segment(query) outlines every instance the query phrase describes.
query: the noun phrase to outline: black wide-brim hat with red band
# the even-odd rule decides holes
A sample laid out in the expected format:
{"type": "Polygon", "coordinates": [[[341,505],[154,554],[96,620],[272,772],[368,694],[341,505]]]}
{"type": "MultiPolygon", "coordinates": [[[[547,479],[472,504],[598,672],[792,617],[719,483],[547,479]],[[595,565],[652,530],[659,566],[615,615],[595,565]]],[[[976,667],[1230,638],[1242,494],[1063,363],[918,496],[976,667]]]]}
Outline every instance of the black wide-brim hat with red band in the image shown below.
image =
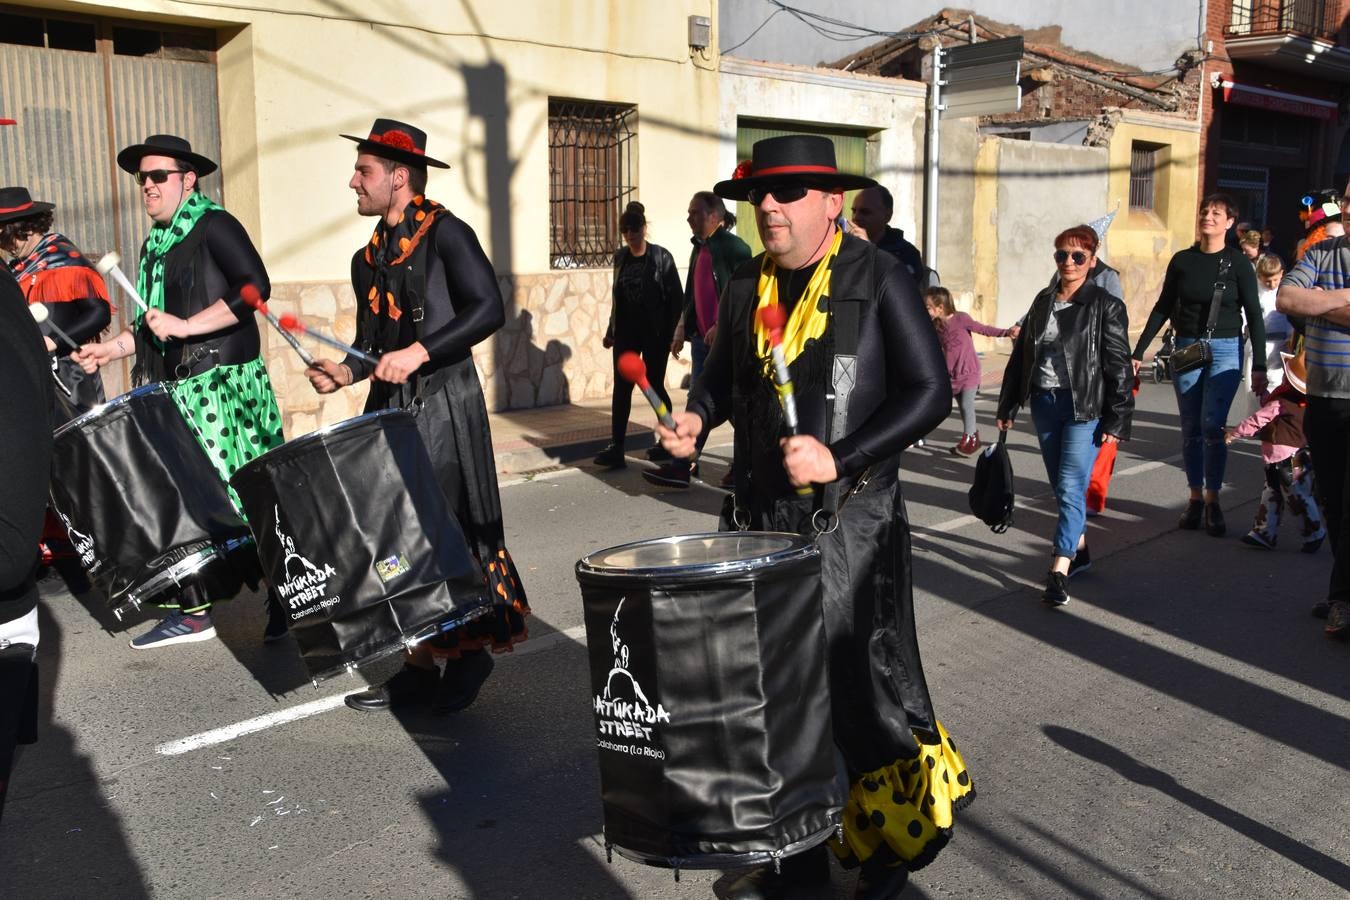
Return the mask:
{"type": "Polygon", "coordinates": [[[203,155],[193,152],[189,141],[177,136],[165,134],[155,134],[147,137],[144,142],[126,147],[117,154],[116,160],[120,168],[127,172],[134,174],[139,170],[141,159],[147,156],[169,157],[189,164],[200,178],[216,171],[218,167],[216,163],[203,155]]]}
{"type": "Polygon", "coordinates": [[[758,140],[753,146],[749,172],[743,176],[717,183],[712,190],[721,198],[745,201],[752,188],[796,184],[819,190],[853,190],[877,186],[877,182],[865,176],[840,172],[836,165],[834,145],[827,137],[810,135],[787,135],[758,140]]]}
{"type": "Polygon", "coordinates": [[[0,189],[0,223],[24,218],[56,209],[53,203],[34,201],[26,187],[8,187],[0,189]]]}
{"type": "Polygon", "coordinates": [[[451,168],[448,164],[425,155],[427,133],[411,125],[391,119],[378,118],[372,125],[369,136],[363,138],[346,134],[340,136],[358,143],[358,152],[367,153],[406,164],[423,167],[451,168]]]}

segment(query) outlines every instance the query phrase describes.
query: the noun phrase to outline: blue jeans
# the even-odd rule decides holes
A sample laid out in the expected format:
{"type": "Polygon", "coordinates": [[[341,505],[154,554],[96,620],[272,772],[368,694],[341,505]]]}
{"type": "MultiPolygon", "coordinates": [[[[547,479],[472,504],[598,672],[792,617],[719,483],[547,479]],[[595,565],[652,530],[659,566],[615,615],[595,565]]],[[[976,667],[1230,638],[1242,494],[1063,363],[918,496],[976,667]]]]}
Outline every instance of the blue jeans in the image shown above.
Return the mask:
{"type": "MultiPolygon", "coordinates": [[[[1226,467],[1227,447],[1224,441],[1224,430],[1229,410],[1241,380],[1242,364],[1241,338],[1234,337],[1211,339],[1212,360],[1209,365],[1176,375],[1173,379],[1181,423],[1183,464],[1189,488],[1217,491],[1222,487],[1226,467]]],[[[1178,350],[1196,342],[1196,338],[1180,338],[1175,342],[1178,350]]]]}
{"type": "Polygon", "coordinates": [[[1048,478],[1054,490],[1058,507],[1058,517],[1054,539],[1054,555],[1073,559],[1086,522],[1086,491],[1097,452],[1095,436],[1099,419],[1081,422],[1075,420],[1072,394],[1068,389],[1048,390],[1033,387],[1030,402],[1030,408],[1048,478]]]}

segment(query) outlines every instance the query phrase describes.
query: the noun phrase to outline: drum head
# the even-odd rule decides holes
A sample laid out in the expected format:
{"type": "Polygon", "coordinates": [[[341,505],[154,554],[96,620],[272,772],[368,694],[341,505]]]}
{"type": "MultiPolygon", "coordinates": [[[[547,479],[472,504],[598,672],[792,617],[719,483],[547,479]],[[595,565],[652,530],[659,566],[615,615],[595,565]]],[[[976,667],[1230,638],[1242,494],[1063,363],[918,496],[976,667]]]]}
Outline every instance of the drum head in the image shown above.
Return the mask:
{"type": "Polygon", "coordinates": [[[667,577],[691,574],[717,574],[754,571],[766,567],[816,554],[817,550],[811,540],[797,534],[774,532],[733,531],[676,536],[654,539],[617,546],[588,555],[578,563],[578,571],[591,574],[648,577],[667,577]]]}

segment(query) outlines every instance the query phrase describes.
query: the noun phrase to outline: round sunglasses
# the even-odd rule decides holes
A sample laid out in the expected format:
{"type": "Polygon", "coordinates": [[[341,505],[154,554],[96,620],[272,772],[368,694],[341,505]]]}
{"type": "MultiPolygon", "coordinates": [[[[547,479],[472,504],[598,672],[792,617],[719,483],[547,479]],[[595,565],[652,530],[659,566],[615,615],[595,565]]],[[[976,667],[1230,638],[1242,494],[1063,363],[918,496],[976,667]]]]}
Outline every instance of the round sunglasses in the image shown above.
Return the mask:
{"type": "Polygon", "coordinates": [[[1083,265],[1091,254],[1076,250],[1072,252],[1060,249],[1054,252],[1054,259],[1057,264],[1063,264],[1071,259],[1074,265],[1083,265]]]}

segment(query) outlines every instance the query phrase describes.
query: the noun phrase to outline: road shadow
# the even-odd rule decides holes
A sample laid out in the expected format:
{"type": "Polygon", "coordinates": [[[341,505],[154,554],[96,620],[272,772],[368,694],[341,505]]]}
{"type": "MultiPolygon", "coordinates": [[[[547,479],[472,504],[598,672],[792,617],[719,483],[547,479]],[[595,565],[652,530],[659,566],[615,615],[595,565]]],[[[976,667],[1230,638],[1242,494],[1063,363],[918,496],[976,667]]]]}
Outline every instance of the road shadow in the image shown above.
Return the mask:
{"type": "Polygon", "coordinates": [[[1100,739],[1073,729],[1052,725],[1044,725],[1041,730],[1052,741],[1084,758],[1112,770],[1133,783],[1156,790],[1169,799],[1178,801],[1292,862],[1350,892],[1350,866],[1287,835],[1181,784],[1167,772],[1148,765],[1100,739]]]}
{"type": "MultiPolygon", "coordinates": [[[[564,896],[581,899],[631,897],[615,875],[617,867],[630,864],[617,858],[608,865],[599,838],[602,818],[593,718],[589,708],[589,672],[585,643],[557,638],[536,651],[521,653],[531,642],[520,645],[517,659],[502,658],[473,707],[443,718],[417,712],[397,712],[397,718],[443,779],[445,787],[417,794],[417,803],[441,839],[434,855],[466,882],[473,897],[519,897],[564,896]]],[[[533,634],[541,635],[552,626],[531,621],[533,634]]]]}
{"type": "MultiPolygon", "coordinates": [[[[39,604],[41,638],[38,652],[39,674],[39,717],[38,744],[19,748],[4,819],[0,826],[0,896],[40,900],[65,900],[72,897],[139,898],[151,895],[121,823],[121,818],[112,803],[118,791],[118,778],[101,779],[72,732],[55,721],[54,712],[60,677],[63,639],[62,630],[43,603],[39,604]]],[[[54,584],[42,593],[60,596],[54,584]]]]}

